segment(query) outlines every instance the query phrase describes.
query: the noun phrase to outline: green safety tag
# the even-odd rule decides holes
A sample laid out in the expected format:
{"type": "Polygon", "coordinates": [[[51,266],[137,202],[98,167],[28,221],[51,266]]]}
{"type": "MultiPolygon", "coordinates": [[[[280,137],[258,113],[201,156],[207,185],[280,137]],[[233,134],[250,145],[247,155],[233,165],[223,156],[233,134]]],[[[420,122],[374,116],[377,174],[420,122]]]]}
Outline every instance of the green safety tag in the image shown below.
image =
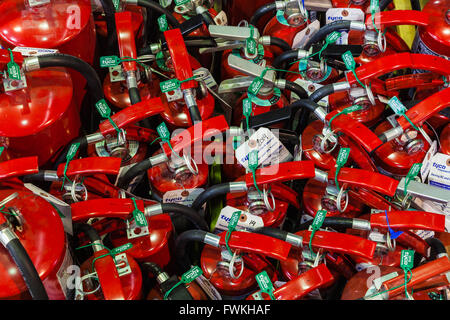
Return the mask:
{"type": "Polygon", "coordinates": [[[13,61],[12,61],[7,64],[7,70],[8,76],[10,79],[19,80],[21,79],[20,71],[20,67],[13,61]]]}
{"type": "Polygon", "coordinates": [[[413,268],[414,262],[414,250],[402,250],[401,252],[401,256],[400,267],[405,270],[410,270],[413,268]]]}
{"type": "Polygon", "coordinates": [[[329,44],[336,42],[341,36],[341,33],[336,31],[333,32],[326,37],[326,43],[329,44]]]}
{"type": "Polygon", "coordinates": [[[135,209],[132,213],[133,216],[137,226],[142,227],[147,226],[147,221],[143,212],[138,209],[135,209]]]}
{"type": "Polygon", "coordinates": [[[414,179],[418,174],[419,173],[422,166],[422,163],[415,163],[410,169],[407,175],[407,178],[412,179],[414,179]]]}
{"type": "Polygon", "coordinates": [[[165,14],[162,14],[157,20],[160,31],[163,32],[168,30],[168,22],[165,14]]]}
{"type": "Polygon", "coordinates": [[[170,138],[170,133],[165,123],[163,121],[161,124],[157,126],[157,131],[162,140],[169,140],[170,138]]]}
{"type": "Polygon", "coordinates": [[[0,147],[0,157],[3,152],[5,148],[6,147],[0,147]]]}
{"type": "Polygon", "coordinates": [[[164,93],[176,90],[177,89],[180,87],[180,81],[177,79],[170,79],[172,80],[165,81],[160,83],[160,88],[163,93],[164,93]]]}
{"type": "Polygon", "coordinates": [[[347,69],[350,70],[351,70],[355,69],[356,63],[351,52],[352,51],[347,51],[343,54],[342,55],[342,59],[345,64],[347,69]]]}
{"type": "Polygon", "coordinates": [[[338,166],[342,167],[347,161],[349,156],[350,150],[350,148],[341,148],[338,155],[337,160],[337,166],[338,166]]]}
{"type": "Polygon", "coordinates": [[[230,219],[228,226],[228,230],[233,231],[234,231],[239,221],[241,215],[241,211],[237,211],[233,213],[230,219]]]}
{"type": "Polygon", "coordinates": [[[373,12],[379,11],[379,0],[371,0],[370,3],[370,11],[373,12]]]}
{"type": "Polygon", "coordinates": [[[323,223],[326,216],[327,212],[326,210],[319,210],[316,214],[312,223],[312,228],[316,230],[319,230],[321,227],[323,223]]]}
{"type": "Polygon", "coordinates": [[[176,6],[184,5],[185,4],[189,2],[191,0],[176,0],[174,1],[176,6]]]}
{"type": "Polygon", "coordinates": [[[201,275],[203,274],[203,272],[201,268],[197,266],[195,266],[181,276],[181,281],[184,283],[189,283],[193,281],[201,275]]]}
{"type": "Polygon", "coordinates": [[[243,100],[243,115],[246,117],[250,117],[252,112],[252,104],[250,99],[248,98],[243,100]]]}
{"type": "Polygon", "coordinates": [[[256,150],[252,151],[251,151],[248,156],[248,165],[251,170],[256,170],[256,169],[258,166],[258,151],[256,150]]]}
{"type": "Polygon", "coordinates": [[[255,40],[256,39],[251,38],[247,38],[246,41],[246,49],[249,54],[253,55],[257,53],[257,44],[255,40]]]}
{"type": "Polygon", "coordinates": [[[70,147],[66,157],[67,161],[68,162],[72,160],[75,156],[80,146],[80,143],[75,143],[70,146],[72,147],[70,147]]]}
{"type": "Polygon", "coordinates": [[[406,109],[406,108],[398,98],[399,97],[393,96],[388,102],[389,107],[393,110],[395,114],[399,115],[403,115],[405,113],[406,109]]]}
{"type": "Polygon", "coordinates": [[[119,57],[115,56],[104,56],[100,57],[100,67],[104,68],[109,67],[113,67],[119,65],[121,61],[119,57]]]}
{"type": "Polygon", "coordinates": [[[95,105],[100,115],[104,118],[109,118],[111,114],[111,110],[108,105],[105,99],[100,99],[95,105]]]}
{"type": "Polygon", "coordinates": [[[346,114],[348,114],[362,109],[363,108],[359,105],[353,105],[353,106],[345,108],[344,110],[343,108],[343,112],[346,114]]]}
{"type": "Polygon", "coordinates": [[[299,70],[300,71],[306,71],[308,66],[308,60],[304,59],[303,59],[299,61],[299,66],[298,64],[299,70]]]}
{"type": "Polygon", "coordinates": [[[120,4],[120,0],[112,0],[115,10],[118,11],[119,9],[120,4]]]}
{"type": "Polygon", "coordinates": [[[268,275],[266,271],[264,271],[256,275],[256,280],[260,288],[261,292],[263,292],[267,294],[269,294],[272,299],[276,299],[273,296],[273,292],[274,288],[269,276],[268,275]]]}
{"type": "Polygon", "coordinates": [[[112,249],[111,252],[113,255],[116,255],[121,253],[132,248],[134,246],[130,243],[127,243],[119,247],[112,249]]]}
{"type": "Polygon", "coordinates": [[[264,83],[264,79],[260,77],[258,77],[254,79],[248,89],[248,92],[254,95],[257,95],[262,87],[264,83]]]}

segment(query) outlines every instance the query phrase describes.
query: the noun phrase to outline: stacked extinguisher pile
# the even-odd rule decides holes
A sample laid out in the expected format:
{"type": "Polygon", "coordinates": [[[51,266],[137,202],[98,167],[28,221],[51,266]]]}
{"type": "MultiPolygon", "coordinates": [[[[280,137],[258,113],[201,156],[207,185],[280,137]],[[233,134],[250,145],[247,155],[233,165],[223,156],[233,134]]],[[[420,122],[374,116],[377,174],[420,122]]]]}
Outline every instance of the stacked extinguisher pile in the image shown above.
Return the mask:
{"type": "Polygon", "coordinates": [[[103,300],[445,300],[450,298],[450,87],[450,0],[322,0],[253,0],[1,0],[0,5],[0,217],[0,299],[103,300]]]}

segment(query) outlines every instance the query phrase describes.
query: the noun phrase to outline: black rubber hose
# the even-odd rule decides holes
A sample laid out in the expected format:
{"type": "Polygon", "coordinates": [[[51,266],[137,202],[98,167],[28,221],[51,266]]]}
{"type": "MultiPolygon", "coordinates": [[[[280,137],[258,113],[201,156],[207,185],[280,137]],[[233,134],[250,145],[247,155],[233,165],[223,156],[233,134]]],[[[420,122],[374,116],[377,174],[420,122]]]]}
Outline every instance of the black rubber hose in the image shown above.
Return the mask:
{"type": "Polygon", "coordinates": [[[107,40],[106,44],[107,46],[106,51],[110,54],[112,54],[118,50],[116,50],[118,45],[116,32],[115,15],[115,10],[114,5],[112,0],[100,0],[103,10],[105,14],[105,19],[107,27],[107,40]]]}
{"type": "Polygon", "coordinates": [[[444,245],[439,239],[435,238],[427,238],[425,240],[430,247],[431,249],[430,257],[434,260],[436,259],[438,255],[443,254],[447,254],[446,249],[444,245]]]}
{"type": "Polygon", "coordinates": [[[168,212],[177,213],[184,217],[194,224],[197,228],[205,231],[209,231],[209,228],[206,222],[201,216],[198,211],[197,211],[190,207],[184,205],[173,203],[161,203],[161,207],[163,211],[164,212],[168,212]]]}
{"type": "MultiPolygon", "coordinates": [[[[382,11],[386,9],[388,5],[393,1],[391,0],[381,0],[379,5],[380,7],[380,11],[382,11]]],[[[416,10],[421,10],[420,8],[416,10]]]]}
{"type": "Polygon", "coordinates": [[[38,60],[40,68],[53,67],[64,67],[72,69],[77,71],[86,79],[87,83],[88,91],[93,97],[95,102],[97,102],[102,99],[104,99],[103,87],[99,77],[95,70],[86,62],[77,57],[69,55],[63,54],[52,54],[48,55],[44,55],[36,57],[38,60]]]}
{"type": "Polygon", "coordinates": [[[201,15],[206,26],[212,25],[216,25],[215,21],[213,19],[209,13],[210,12],[206,11],[202,13],[201,14],[201,15]]]}
{"type": "Polygon", "coordinates": [[[289,50],[284,52],[278,56],[274,59],[272,64],[273,68],[278,69],[280,69],[282,66],[283,68],[284,63],[289,61],[294,60],[298,58],[298,50],[294,50],[296,49],[292,50],[289,50]]]}
{"type": "Polygon", "coordinates": [[[137,87],[131,87],[133,88],[129,88],[129,95],[132,106],[133,105],[137,103],[141,102],[141,99],[140,95],[139,90],[137,87]]]}
{"type": "Polygon", "coordinates": [[[78,154],[82,156],[86,153],[88,142],[86,138],[86,136],[82,136],[75,139],[69,143],[61,153],[57,159],[53,168],[56,170],[61,163],[65,163],[66,161],[67,154],[70,149],[71,145],[75,143],[80,143],[78,154]]]}
{"type": "Polygon", "coordinates": [[[153,262],[145,262],[141,264],[141,266],[142,268],[147,271],[154,275],[155,279],[156,278],[161,274],[164,273],[163,269],[157,264],[153,262]]]}
{"type": "Polygon", "coordinates": [[[310,39],[305,45],[302,50],[309,50],[311,46],[315,43],[317,43],[324,40],[327,36],[329,34],[335,31],[345,30],[349,30],[351,25],[351,21],[347,20],[338,20],[324,26],[319,29],[310,39]]]}
{"type": "Polygon", "coordinates": [[[152,1],[146,0],[137,0],[137,5],[144,7],[148,9],[153,10],[157,12],[161,15],[166,15],[166,17],[168,24],[174,28],[180,28],[180,24],[170,11],[164,8],[158,3],[152,1]]]}
{"type": "Polygon", "coordinates": [[[270,37],[270,44],[271,46],[275,46],[279,48],[284,52],[289,51],[291,50],[291,46],[285,41],[283,39],[271,36],[270,37]]]}
{"type": "Polygon", "coordinates": [[[334,84],[328,84],[321,87],[312,93],[309,97],[310,100],[316,102],[320,101],[323,98],[334,93],[334,84]]]}
{"type": "MultiPolygon", "coordinates": [[[[323,222],[322,227],[329,227],[334,228],[345,229],[352,228],[353,226],[353,219],[349,218],[339,217],[326,217],[323,222]]],[[[307,230],[310,225],[312,224],[313,220],[310,220],[302,224],[297,228],[296,232],[304,230],[307,230]]]]}
{"type": "Polygon", "coordinates": [[[230,192],[230,183],[220,183],[222,184],[217,184],[210,187],[204,191],[196,198],[191,207],[195,210],[200,210],[201,207],[209,200],[215,198],[219,196],[224,195],[230,192]]]}
{"type": "Polygon", "coordinates": [[[291,91],[291,93],[295,93],[300,99],[309,99],[308,93],[305,90],[305,89],[298,84],[294,82],[288,81],[286,79],[285,84],[285,89],[291,91]]]}
{"type": "Polygon", "coordinates": [[[177,260],[177,263],[180,268],[180,271],[183,272],[189,269],[191,264],[188,256],[187,247],[190,242],[199,242],[203,243],[206,236],[209,233],[201,230],[189,230],[184,232],[178,236],[175,245],[175,252],[174,256],[177,260]]]}
{"type": "Polygon", "coordinates": [[[25,249],[19,239],[15,238],[8,242],[5,247],[8,251],[18,268],[23,278],[31,296],[33,300],[49,300],[48,296],[44,286],[34,265],[25,249]]]}
{"type": "Polygon", "coordinates": [[[149,159],[148,158],[138,163],[137,163],[133,166],[119,179],[118,183],[118,187],[123,189],[127,189],[126,188],[131,181],[141,173],[146,171],[152,167],[152,165],[149,159]]]}
{"type": "Polygon", "coordinates": [[[252,232],[265,235],[268,236],[284,241],[286,241],[287,238],[289,234],[289,232],[280,229],[274,228],[266,227],[262,227],[254,230],[252,232]]]}
{"type": "Polygon", "coordinates": [[[256,10],[250,20],[249,24],[250,24],[256,27],[258,22],[262,17],[270,12],[271,12],[276,10],[276,6],[275,2],[273,2],[268,4],[267,4],[260,7],[256,10]]]}
{"type": "Polygon", "coordinates": [[[26,183],[33,182],[41,182],[45,181],[45,170],[39,170],[39,172],[35,174],[27,175],[22,177],[22,181],[26,183]]]}
{"type": "Polygon", "coordinates": [[[83,232],[88,239],[89,239],[91,243],[93,243],[97,241],[102,241],[100,236],[96,230],[90,225],[86,223],[76,223],[72,225],[76,234],[79,233],[83,232]]]}
{"type": "Polygon", "coordinates": [[[299,99],[301,100],[297,100],[288,106],[288,108],[294,109],[305,108],[312,112],[316,112],[314,111],[321,106],[317,104],[317,103],[308,99],[299,99]]]}
{"type": "Polygon", "coordinates": [[[188,109],[192,123],[195,124],[198,122],[202,122],[202,120],[199,108],[196,104],[195,106],[191,107],[188,108],[188,109]]]}

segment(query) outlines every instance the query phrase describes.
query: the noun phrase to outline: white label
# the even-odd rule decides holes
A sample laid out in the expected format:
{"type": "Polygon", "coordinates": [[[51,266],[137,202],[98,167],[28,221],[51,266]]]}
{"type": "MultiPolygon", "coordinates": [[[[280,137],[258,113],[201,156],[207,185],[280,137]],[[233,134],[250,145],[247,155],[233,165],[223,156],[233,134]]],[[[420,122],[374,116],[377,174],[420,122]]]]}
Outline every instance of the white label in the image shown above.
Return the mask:
{"type": "Polygon", "coordinates": [[[430,171],[428,177],[428,184],[431,185],[449,190],[450,190],[450,155],[440,153],[436,153],[431,160],[431,166],[430,171]]]}
{"type": "Polygon", "coordinates": [[[421,170],[420,172],[422,181],[424,181],[425,182],[427,178],[431,168],[431,161],[434,155],[436,154],[437,150],[437,141],[433,141],[428,151],[423,160],[421,170]]]}
{"type": "Polygon", "coordinates": [[[241,215],[236,228],[237,231],[249,231],[253,230],[257,228],[264,227],[263,219],[259,216],[253,215],[246,211],[242,211],[238,209],[231,206],[225,206],[221,211],[216,225],[216,229],[223,230],[227,230],[229,222],[233,213],[237,211],[241,211],[241,215]]]}
{"type": "Polygon", "coordinates": [[[38,48],[28,47],[15,47],[12,51],[16,52],[20,52],[23,56],[27,57],[34,56],[40,56],[44,55],[51,54],[59,53],[59,50],[55,49],[38,48]]]}
{"type": "Polygon", "coordinates": [[[28,0],[29,5],[32,7],[38,6],[50,3],[50,0],[28,0]]]}
{"type": "Polygon", "coordinates": [[[293,157],[283,144],[280,141],[268,128],[260,128],[253,134],[251,136],[249,140],[239,146],[235,151],[235,155],[240,164],[244,166],[249,171],[248,160],[248,155],[251,151],[256,150],[258,151],[258,163],[260,167],[263,166],[290,161],[293,157]]]}
{"type": "Polygon", "coordinates": [[[214,17],[214,21],[216,24],[217,25],[224,26],[228,25],[228,21],[226,13],[222,10],[214,17]]]}
{"type": "Polygon", "coordinates": [[[212,75],[208,69],[203,67],[193,71],[193,75],[201,77],[201,79],[209,89],[214,89],[217,87],[217,83],[212,75]]]}
{"type": "Polygon", "coordinates": [[[304,47],[304,46],[311,38],[320,28],[320,24],[319,20],[315,20],[315,21],[311,23],[304,29],[297,33],[293,40],[293,43],[292,48],[295,49],[300,49],[304,47]]]}
{"type": "MultiPolygon", "coordinates": [[[[304,79],[299,78],[294,81],[294,82],[300,85],[307,92],[308,96],[309,96],[318,89],[322,87],[323,85],[309,81],[304,80],[304,79]]],[[[328,95],[318,101],[318,104],[326,108],[328,106],[328,102],[329,100],[328,95]]],[[[291,97],[291,103],[299,99],[298,95],[292,92],[291,97]]]]}
{"type": "Polygon", "coordinates": [[[434,231],[424,230],[417,230],[413,232],[418,235],[420,237],[425,240],[425,239],[434,237],[435,233],[434,231]]]}
{"type": "Polygon", "coordinates": [[[70,296],[70,289],[68,289],[69,279],[72,275],[67,272],[69,266],[73,265],[73,260],[71,255],[67,244],[66,243],[65,254],[64,259],[56,275],[59,283],[61,287],[66,299],[70,296]]]}
{"type": "Polygon", "coordinates": [[[174,190],[166,192],[163,196],[163,203],[176,203],[181,204],[187,206],[191,206],[200,193],[201,193],[205,190],[202,188],[196,188],[192,189],[182,189],[174,190]]]}
{"type": "MultiPolygon", "coordinates": [[[[331,8],[326,11],[326,24],[332,23],[332,22],[340,20],[355,21],[364,21],[364,17],[365,17],[364,13],[361,9],[353,8],[331,8]]],[[[336,45],[348,45],[348,32],[341,31],[341,37],[336,41],[336,45]]]]}

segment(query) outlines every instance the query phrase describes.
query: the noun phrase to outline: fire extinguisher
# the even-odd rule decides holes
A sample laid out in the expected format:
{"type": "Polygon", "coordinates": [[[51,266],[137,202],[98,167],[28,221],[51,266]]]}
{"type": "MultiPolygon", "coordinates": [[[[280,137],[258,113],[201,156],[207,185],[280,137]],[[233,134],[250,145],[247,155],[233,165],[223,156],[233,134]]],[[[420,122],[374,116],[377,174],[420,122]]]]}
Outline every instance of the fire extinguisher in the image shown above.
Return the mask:
{"type": "MultiPolygon", "coordinates": [[[[2,1],[0,7],[2,26],[0,34],[0,43],[3,47],[12,48],[17,46],[22,47],[56,49],[62,53],[73,55],[90,64],[93,63],[96,45],[96,36],[93,17],[91,13],[91,2],[87,0],[77,1],[73,0],[67,1],[61,4],[54,1],[16,0],[2,1]]],[[[77,73],[70,70],[73,81],[76,105],[80,107],[85,91],[86,80],[77,73]]],[[[46,51],[37,49],[39,51],[46,51]]]]}
{"type": "Polygon", "coordinates": [[[172,240],[173,228],[171,218],[167,213],[181,214],[184,218],[189,220],[196,228],[204,230],[208,229],[207,225],[197,213],[188,207],[178,204],[170,204],[166,203],[156,204],[148,201],[128,199],[94,199],[71,204],[72,210],[72,218],[74,222],[81,221],[85,221],[92,218],[117,218],[122,220],[114,226],[114,229],[108,229],[109,237],[114,246],[119,247],[129,242],[134,246],[126,252],[139,262],[154,262],[163,267],[169,264],[171,258],[170,249],[172,240]]]}
{"type": "MultiPolygon", "coordinates": [[[[69,251],[62,221],[56,209],[42,197],[19,185],[17,189],[8,187],[5,184],[0,191],[1,204],[2,210],[0,217],[0,228],[2,248],[1,261],[2,278],[1,289],[1,299],[54,299],[63,300],[67,298],[70,293],[67,287],[67,283],[63,280],[68,268],[72,263],[72,258],[69,251]]],[[[0,177],[3,184],[16,177],[29,174],[38,173],[38,162],[37,157],[30,157],[1,162],[0,167],[0,177]]]]}
{"type": "MultiPolygon", "coordinates": [[[[142,268],[149,273],[156,279],[157,285],[151,289],[147,296],[146,300],[161,300],[165,299],[170,300],[208,300],[208,296],[204,290],[205,283],[207,287],[211,291],[211,284],[203,276],[203,280],[200,285],[196,282],[192,282],[185,284],[177,285],[181,278],[176,276],[171,276],[155,263],[147,262],[141,264],[142,268]]],[[[217,295],[220,299],[220,295],[213,289],[217,295]]]]}
{"type": "Polygon", "coordinates": [[[2,143],[13,154],[19,157],[37,155],[40,165],[48,164],[59,150],[71,140],[77,136],[80,125],[80,120],[76,106],[73,84],[70,75],[62,68],[51,68],[27,72],[27,63],[38,58],[34,57],[25,58],[19,53],[0,50],[0,68],[4,71],[8,63],[16,64],[14,79],[12,77],[12,70],[4,81],[3,89],[0,98],[2,104],[5,108],[1,118],[2,122],[0,135],[4,137],[2,143]],[[51,140],[46,138],[52,136],[51,140]],[[24,106],[27,106],[25,111],[24,106]]]}
{"type": "Polygon", "coordinates": [[[441,148],[441,152],[445,154],[450,155],[450,124],[448,124],[442,131],[440,136],[441,148]]]}
{"type": "Polygon", "coordinates": [[[132,256],[126,252],[132,245],[128,244],[110,250],[104,246],[100,236],[90,224],[74,224],[75,232],[84,234],[89,238],[91,243],[86,246],[91,246],[94,254],[80,265],[81,270],[80,287],[76,292],[75,300],[140,300],[142,293],[142,275],[139,266],[132,256]]]}
{"type": "Polygon", "coordinates": [[[224,298],[228,297],[235,298],[248,295],[254,288],[256,284],[255,275],[264,270],[269,274],[272,279],[277,279],[275,269],[265,257],[268,257],[279,260],[286,260],[291,246],[289,243],[263,235],[237,231],[233,231],[229,237],[226,236],[227,232],[223,232],[218,235],[199,230],[191,230],[182,233],[177,239],[175,247],[175,253],[178,265],[181,271],[186,270],[191,265],[187,256],[187,245],[194,241],[206,244],[202,251],[200,261],[201,267],[205,276],[224,298]],[[228,252],[227,246],[232,252],[228,252]]]}
{"type": "MultiPolygon", "coordinates": [[[[153,156],[138,163],[133,166],[119,179],[118,184],[119,188],[133,188],[132,181],[143,172],[148,171],[149,180],[152,186],[160,196],[166,192],[172,190],[176,190],[183,186],[186,188],[194,188],[205,184],[208,176],[208,165],[204,163],[197,164],[198,157],[192,153],[187,152],[193,145],[196,153],[203,150],[203,143],[220,132],[224,132],[229,128],[224,116],[219,116],[198,123],[192,127],[181,132],[170,140],[170,147],[167,143],[163,143],[161,152],[157,151],[153,156]],[[200,146],[200,150],[196,149],[200,146]],[[183,150],[183,154],[179,153],[183,150]]],[[[204,161],[202,156],[199,161],[204,161]]]]}
{"type": "MultiPolygon", "coordinates": [[[[269,21],[264,28],[263,35],[267,35],[281,39],[287,42],[292,47],[293,40],[298,32],[305,28],[308,17],[307,11],[301,2],[297,0],[291,0],[287,1],[276,1],[270,4],[258,8],[250,19],[249,23],[254,26],[258,26],[258,22],[266,13],[276,11],[276,16],[269,21]]],[[[269,48],[276,56],[281,53],[278,48],[274,47],[269,48]]]]}
{"type": "Polygon", "coordinates": [[[116,107],[122,109],[128,106],[138,103],[142,100],[147,100],[158,96],[159,92],[159,81],[155,75],[151,72],[149,67],[145,66],[142,71],[140,68],[143,64],[138,65],[135,38],[132,27],[133,18],[132,13],[128,12],[119,12],[115,14],[115,19],[119,51],[121,61],[124,60],[121,64],[111,66],[107,65],[102,65],[102,59],[107,58],[103,56],[100,60],[100,67],[109,66],[109,71],[103,83],[103,89],[105,93],[105,97],[116,107]]]}
{"type": "MultiPolygon", "coordinates": [[[[277,300],[301,300],[309,293],[317,289],[325,288],[331,285],[335,280],[332,274],[325,264],[321,264],[305,272],[277,288],[273,292],[273,297],[277,300]]],[[[260,292],[258,291],[249,296],[246,300],[269,300],[271,299],[270,295],[264,292],[260,292]]]]}
{"type": "Polygon", "coordinates": [[[395,267],[382,266],[378,269],[376,267],[359,272],[346,284],[341,299],[347,300],[351,299],[376,300],[405,299],[406,285],[410,297],[409,291],[414,290],[413,296],[420,291],[432,288],[436,290],[443,288],[449,284],[447,277],[448,272],[450,268],[450,262],[444,246],[437,239],[431,238],[426,240],[433,248],[432,260],[426,263],[411,269],[411,273],[408,272],[408,280],[404,274],[406,269],[402,270],[395,267]]]}

